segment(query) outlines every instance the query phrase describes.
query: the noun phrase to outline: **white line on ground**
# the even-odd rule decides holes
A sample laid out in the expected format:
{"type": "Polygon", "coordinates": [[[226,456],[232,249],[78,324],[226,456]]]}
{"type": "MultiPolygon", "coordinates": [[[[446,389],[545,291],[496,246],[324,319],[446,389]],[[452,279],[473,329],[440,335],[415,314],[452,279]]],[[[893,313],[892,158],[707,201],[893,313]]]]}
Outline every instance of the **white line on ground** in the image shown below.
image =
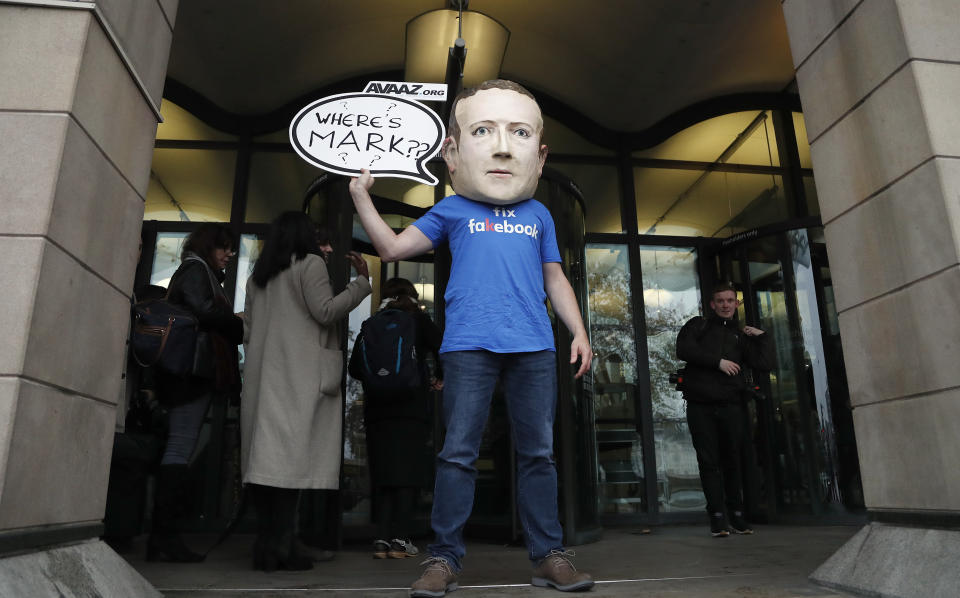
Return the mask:
{"type": "MultiPolygon", "coordinates": [[[[409,590],[407,586],[402,587],[376,587],[354,588],[215,588],[204,587],[184,588],[156,588],[161,592],[182,592],[193,591],[216,592],[253,593],[269,592],[272,594],[306,592],[359,592],[382,591],[394,591],[409,590]]],[[[727,575],[650,578],[611,580],[595,580],[595,584],[614,584],[651,582],[696,580],[718,578],[743,577],[752,576],[756,574],[734,574],[727,575]]],[[[484,589],[499,588],[530,587],[529,583],[515,584],[467,585],[460,585],[459,589],[484,589]]]]}

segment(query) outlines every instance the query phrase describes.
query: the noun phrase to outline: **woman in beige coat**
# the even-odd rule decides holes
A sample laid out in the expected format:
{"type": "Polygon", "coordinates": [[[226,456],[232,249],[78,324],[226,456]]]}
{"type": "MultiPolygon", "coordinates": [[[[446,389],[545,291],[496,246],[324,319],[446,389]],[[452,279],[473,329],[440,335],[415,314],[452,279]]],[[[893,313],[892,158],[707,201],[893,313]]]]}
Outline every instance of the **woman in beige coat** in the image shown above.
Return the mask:
{"type": "Polygon", "coordinates": [[[371,292],[366,262],[354,251],[347,256],[359,275],[339,295],[333,296],[325,260],[331,248],[327,242],[319,248],[315,225],[301,212],[285,212],[274,221],[247,287],[245,309],[245,359],[241,417],[241,461],[243,480],[247,485],[258,513],[258,535],[254,550],[254,568],[269,571],[277,569],[299,570],[311,568],[311,560],[297,553],[294,542],[295,513],[300,489],[337,489],[339,480],[342,428],[341,384],[343,361],[337,324],[371,292]]]}

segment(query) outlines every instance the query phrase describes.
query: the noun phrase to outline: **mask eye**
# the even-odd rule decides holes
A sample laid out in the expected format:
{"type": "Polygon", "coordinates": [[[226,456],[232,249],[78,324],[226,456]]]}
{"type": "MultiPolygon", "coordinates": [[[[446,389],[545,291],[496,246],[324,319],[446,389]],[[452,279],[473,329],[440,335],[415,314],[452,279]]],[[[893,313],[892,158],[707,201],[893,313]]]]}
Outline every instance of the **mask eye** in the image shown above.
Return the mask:
{"type": "Polygon", "coordinates": [[[530,132],[525,129],[522,128],[515,130],[514,134],[520,137],[527,138],[531,136],[530,132]]]}
{"type": "Polygon", "coordinates": [[[489,133],[489,129],[487,127],[483,126],[479,126],[473,131],[473,135],[476,136],[483,136],[489,133]]]}

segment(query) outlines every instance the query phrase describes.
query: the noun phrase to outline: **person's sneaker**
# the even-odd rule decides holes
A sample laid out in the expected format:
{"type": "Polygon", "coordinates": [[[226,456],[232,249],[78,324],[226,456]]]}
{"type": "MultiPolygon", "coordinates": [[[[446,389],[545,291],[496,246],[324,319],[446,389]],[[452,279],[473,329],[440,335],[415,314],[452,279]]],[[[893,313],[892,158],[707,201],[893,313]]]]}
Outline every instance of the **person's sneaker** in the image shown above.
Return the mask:
{"type": "Polygon", "coordinates": [[[594,584],[590,575],[583,572],[578,572],[570,559],[575,554],[571,551],[552,550],[550,554],[542,560],[534,570],[531,582],[533,586],[545,587],[549,586],[563,592],[581,591],[590,589],[594,584]]]}
{"type": "Polygon", "coordinates": [[[736,534],[745,535],[750,535],[754,533],[752,529],[743,517],[743,513],[739,511],[734,511],[730,519],[730,530],[736,534]]]}
{"type": "Polygon", "coordinates": [[[373,558],[378,559],[384,559],[388,558],[388,553],[391,549],[390,543],[384,540],[378,539],[373,542],[373,558]]]}
{"type": "Polygon", "coordinates": [[[390,548],[386,555],[390,558],[399,559],[417,556],[420,551],[411,541],[403,539],[396,539],[396,538],[390,541],[390,548]]]}
{"type": "Polygon", "coordinates": [[[409,597],[426,598],[440,598],[448,592],[458,589],[456,576],[445,558],[432,556],[422,562],[421,565],[427,566],[420,578],[413,583],[409,592],[409,597]]]}
{"type": "Polygon", "coordinates": [[[728,526],[724,516],[722,513],[715,513],[710,516],[710,529],[712,537],[725,537],[729,536],[728,526]]]}

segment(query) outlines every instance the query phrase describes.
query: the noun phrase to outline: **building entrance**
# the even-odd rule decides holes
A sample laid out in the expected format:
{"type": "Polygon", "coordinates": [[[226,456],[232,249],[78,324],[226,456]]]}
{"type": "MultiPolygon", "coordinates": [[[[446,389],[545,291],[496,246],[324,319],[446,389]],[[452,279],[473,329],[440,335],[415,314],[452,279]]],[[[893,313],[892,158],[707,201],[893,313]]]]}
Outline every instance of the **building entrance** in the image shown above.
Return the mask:
{"type": "Polygon", "coordinates": [[[717,280],[732,280],[742,292],[739,319],[771,333],[776,349],[776,368],[768,374],[757,372],[752,381],[760,389],[746,400],[744,414],[752,434],[744,463],[747,510],[758,521],[851,514],[864,507],[830,274],[821,227],[808,228],[754,231],[724,241],[716,239],[638,236],[636,243],[590,243],[586,245],[587,280],[592,338],[597,358],[595,373],[597,453],[602,516],[605,523],[657,523],[704,517],[705,503],[681,394],[669,381],[669,375],[684,365],[675,355],[676,336],[683,324],[706,306],[710,289],[717,280]]]}

